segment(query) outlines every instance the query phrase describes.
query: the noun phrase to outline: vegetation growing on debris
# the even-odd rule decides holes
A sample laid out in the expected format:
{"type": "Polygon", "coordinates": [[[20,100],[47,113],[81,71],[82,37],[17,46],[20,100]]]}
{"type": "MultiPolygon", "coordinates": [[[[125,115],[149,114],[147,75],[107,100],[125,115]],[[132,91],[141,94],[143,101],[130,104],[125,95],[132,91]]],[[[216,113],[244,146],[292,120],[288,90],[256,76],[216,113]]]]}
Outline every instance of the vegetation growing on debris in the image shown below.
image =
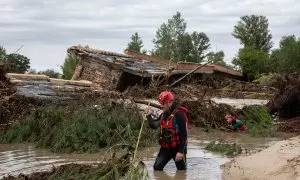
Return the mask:
{"type": "MultiPolygon", "coordinates": [[[[40,147],[48,148],[55,152],[96,152],[101,148],[107,147],[119,143],[127,143],[132,144],[136,142],[141,124],[143,120],[139,110],[134,106],[127,106],[117,105],[109,106],[107,105],[100,108],[95,108],[90,105],[76,105],[68,107],[62,107],[50,106],[39,108],[26,120],[13,124],[11,128],[6,133],[1,135],[0,142],[4,143],[21,142],[35,142],[40,147]]],[[[149,146],[151,143],[156,141],[153,137],[154,132],[145,127],[142,134],[140,142],[140,146],[149,146]]]]}
{"type": "Polygon", "coordinates": [[[265,107],[257,105],[253,105],[249,106],[246,106],[241,110],[239,118],[244,121],[246,125],[248,128],[247,133],[253,136],[274,136],[276,133],[276,127],[273,122],[272,118],[265,107]]]}
{"type": "Polygon", "coordinates": [[[231,156],[238,155],[242,153],[242,149],[239,145],[235,144],[222,143],[222,142],[217,141],[213,141],[207,144],[206,144],[205,148],[206,150],[214,152],[223,154],[227,156],[231,156]]]}

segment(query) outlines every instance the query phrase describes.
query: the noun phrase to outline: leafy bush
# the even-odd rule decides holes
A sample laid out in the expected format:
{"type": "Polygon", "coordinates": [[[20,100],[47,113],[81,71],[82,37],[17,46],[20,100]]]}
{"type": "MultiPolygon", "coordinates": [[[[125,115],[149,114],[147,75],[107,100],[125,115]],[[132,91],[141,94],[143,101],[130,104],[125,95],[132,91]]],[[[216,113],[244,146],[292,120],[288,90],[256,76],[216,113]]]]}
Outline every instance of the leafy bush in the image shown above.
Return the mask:
{"type": "MultiPolygon", "coordinates": [[[[139,111],[136,107],[127,107],[120,105],[108,106],[104,106],[99,109],[94,108],[92,105],[79,105],[71,107],[59,107],[51,106],[39,108],[27,119],[21,122],[15,124],[4,134],[0,138],[0,142],[4,143],[19,142],[35,142],[40,147],[48,148],[55,152],[71,152],[75,151],[80,152],[96,152],[101,148],[113,145],[117,143],[126,143],[133,144],[136,142],[143,119],[139,111]]],[[[141,147],[149,145],[156,140],[153,137],[154,132],[145,126],[141,137],[140,144],[141,147]]]]}
{"type": "Polygon", "coordinates": [[[276,133],[276,128],[273,122],[272,118],[265,107],[258,105],[252,105],[250,106],[246,106],[243,108],[240,116],[242,120],[244,120],[246,125],[248,128],[247,133],[248,133],[253,136],[274,136],[276,133]]]}
{"type": "Polygon", "coordinates": [[[220,143],[216,141],[213,141],[209,143],[205,146],[205,149],[210,151],[223,154],[228,156],[232,156],[240,154],[242,152],[242,148],[236,144],[220,143]]]}

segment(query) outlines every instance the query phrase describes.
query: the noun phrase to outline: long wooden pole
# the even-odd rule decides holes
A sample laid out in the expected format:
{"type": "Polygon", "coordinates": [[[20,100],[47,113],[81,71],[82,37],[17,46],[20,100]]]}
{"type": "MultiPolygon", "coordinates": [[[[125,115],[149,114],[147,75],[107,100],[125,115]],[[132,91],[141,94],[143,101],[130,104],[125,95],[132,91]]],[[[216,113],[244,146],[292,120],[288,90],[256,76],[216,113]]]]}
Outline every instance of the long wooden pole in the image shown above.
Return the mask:
{"type": "Polygon", "coordinates": [[[211,62],[208,62],[204,64],[197,67],[196,68],[185,75],[170,85],[168,86],[171,87],[173,86],[188,76],[196,71],[200,68],[205,66],[211,62]]]}
{"type": "MultiPolygon", "coordinates": [[[[141,133],[143,129],[144,123],[146,121],[146,117],[144,117],[143,120],[140,130],[138,138],[135,149],[133,160],[134,161],[136,157],[138,146],[140,141],[141,133]]],[[[148,103],[148,107],[149,109],[149,105],[148,103]]]]}

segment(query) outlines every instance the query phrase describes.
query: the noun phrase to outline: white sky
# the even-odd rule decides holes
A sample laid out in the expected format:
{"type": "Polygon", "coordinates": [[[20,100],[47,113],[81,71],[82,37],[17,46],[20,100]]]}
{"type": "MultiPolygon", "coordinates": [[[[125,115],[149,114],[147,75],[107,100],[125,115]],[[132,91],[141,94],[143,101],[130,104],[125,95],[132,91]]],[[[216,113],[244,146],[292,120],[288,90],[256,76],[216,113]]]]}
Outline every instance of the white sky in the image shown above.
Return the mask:
{"type": "Polygon", "coordinates": [[[182,14],[187,23],[187,31],[194,31],[205,32],[209,37],[211,41],[211,50],[223,50],[225,53],[225,61],[230,62],[237,52],[240,45],[238,40],[234,39],[231,34],[234,26],[241,16],[250,14],[265,15],[269,20],[270,28],[276,48],[280,39],[284,35],[294,34],[299,37],[300,35],[300,1],[296,0],[178,0],[146,0],[142,1],[138,0],[78,0],[0,0],[0,45],[4,46],[8,52],[12,52],[16,50],[23,44],[24,46],[19,53],[24,55],[31,59],[31,68],[42,70],[50,68],[60,70],[59,66],[63,63],[66,53],[67,48],[71,46],[80,44],[84,45],[88,44],[90,47],[118,52],[122,52],[130,40],[130,36],[136,31],[140,34],[144,43],[144,47],[149,50],[153,48],[152,41],[159,26],[178,11],[182,14]]]}

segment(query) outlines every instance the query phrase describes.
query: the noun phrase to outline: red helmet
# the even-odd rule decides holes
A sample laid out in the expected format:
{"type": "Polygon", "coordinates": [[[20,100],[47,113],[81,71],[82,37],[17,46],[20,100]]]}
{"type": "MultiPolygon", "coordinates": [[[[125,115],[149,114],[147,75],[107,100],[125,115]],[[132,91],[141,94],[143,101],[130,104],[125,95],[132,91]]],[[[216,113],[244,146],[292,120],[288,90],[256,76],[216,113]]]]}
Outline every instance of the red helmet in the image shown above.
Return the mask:
{"type": "Polygon", "coordinates": [[[169,102],[173,100],[174,100],[174,96],[171,92],[167,91],[163,91],[159,96],[158,100],[161,105],[165,105],[164,104],[169,102]]]}

